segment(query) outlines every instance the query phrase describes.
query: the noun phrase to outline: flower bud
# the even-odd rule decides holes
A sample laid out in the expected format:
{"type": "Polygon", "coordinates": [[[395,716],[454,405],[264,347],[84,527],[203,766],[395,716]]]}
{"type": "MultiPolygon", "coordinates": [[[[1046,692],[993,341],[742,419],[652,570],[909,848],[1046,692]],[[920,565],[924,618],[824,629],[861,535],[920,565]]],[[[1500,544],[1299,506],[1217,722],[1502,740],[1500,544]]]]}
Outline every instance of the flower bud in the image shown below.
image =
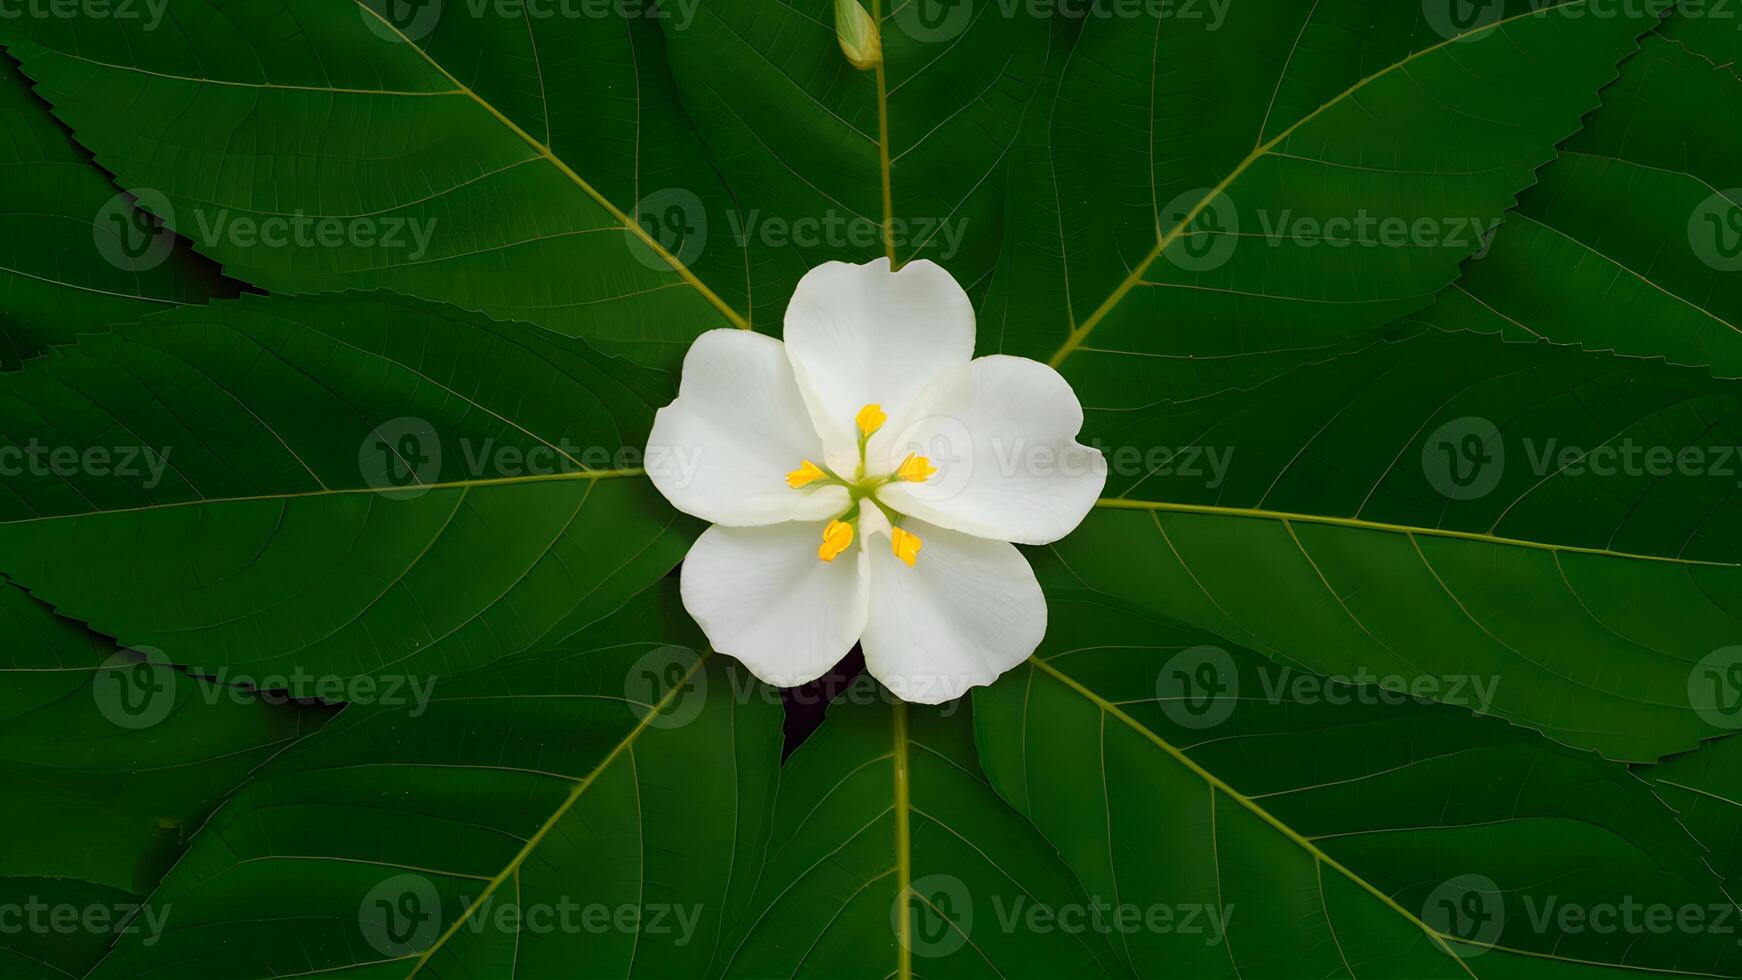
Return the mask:
{"type": "Polygon", "coordinates": [[[848,61],[857,69],[866,70],[878,66],[882,60],[879,26],[857,0],[835,0],[836,33],[839,44],[848,61]]]}

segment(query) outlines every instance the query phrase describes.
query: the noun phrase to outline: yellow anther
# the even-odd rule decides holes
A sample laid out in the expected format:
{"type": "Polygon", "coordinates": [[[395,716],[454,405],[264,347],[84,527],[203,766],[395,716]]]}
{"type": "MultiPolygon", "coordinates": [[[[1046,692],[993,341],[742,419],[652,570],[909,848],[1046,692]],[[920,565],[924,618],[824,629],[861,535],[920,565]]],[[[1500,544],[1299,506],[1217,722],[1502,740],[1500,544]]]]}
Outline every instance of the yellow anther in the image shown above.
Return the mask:
{"type": "Polygon", "coordinates": [[[912,482],[922,482],[938,472],[937,468],[932,466],[926,457],[910,453],[897,470],[896,477],[901,480],[912,482]]]}
{"type": "Polygon", "coordinates": [[[823,534],[823,541],[818,551],[818,557],[825,562],[832,561],[851,546],[854,536],[854,532],[851,524],[833,519],[826,527],[823,534]]]}
{"type": "Polygon", "coordinates": [[[916,560],[923,545],[923,541],[918,536],[900,528],[894,528],[892,532],[892,546],[895,556],[910,567],[915,566],[916,560]]]}
{"type": "Polygon", "coordinates": [[[879,404],[873,403],[864,406],[858,413],[856,417],[856,422],[858,429],[862,436],[867,437],[877,431],[887,420],[887,416],[882,410],[879,404]]]}
{"type": "Polygon", "coordinates": [[[790,488],[799,489],[818,479],[824,478],[827,474],[812,461],[804,460],[800,467],[788,473],[786,479],[790,488]]]}

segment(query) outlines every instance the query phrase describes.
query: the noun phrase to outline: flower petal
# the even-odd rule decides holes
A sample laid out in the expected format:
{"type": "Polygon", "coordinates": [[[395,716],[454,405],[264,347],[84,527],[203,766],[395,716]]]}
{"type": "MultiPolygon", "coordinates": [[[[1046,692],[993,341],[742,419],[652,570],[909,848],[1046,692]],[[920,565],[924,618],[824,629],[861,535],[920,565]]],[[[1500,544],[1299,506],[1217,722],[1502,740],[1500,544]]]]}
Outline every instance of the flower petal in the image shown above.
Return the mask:
{"type": "Polygon", "coordinates": [[[844,511],[849,503],[847,491],[839,486],[792,490],[785,477],[807,460],[821,461],[823,444],[811,425],[780,341],[747,331],[725,328],[703,333],[686,353],[678,398],[657,413],[647,447],[647,469],[652,482],[677,509],[715,524],[750,526],[824,518],[844,511]]]}
{"type": "Polygon", "coordinates": [[[698,538],[683,562],[679,589],[686,608],[701,627],[714,649],[737,658],[763,682],[783,687],[807,683],[831,669],[859,639],[866,621],[868,597],[865,550],[855,547],[829,563],[817,558],[825,523],[795,522],[756,528],[711,527],[698,538]]]}
{"type": "Polygon", "coordinates": [[[891,273],[887,258],[860,265],[831,261],[809,271],[798,284],[784,318],[787,351],[812,418],[827,447],[830,465],[850,471],[858,464],[855,416],[866,404],[879,404],[898,426],[904,409],[910,406],[929,383],[948,369],[967,363],[972,356],[975,328],[972,306],[965,292],[945,270],[928,260],[916,260],[891,273]]]}
{"type": "Polygon", "coordinates": [[[1082,408],[1068,383],[1052,367],[1024,358],[996,355],[981,358],[938,379],[923,395],[907,428],[893,435],[881,464],[893,470],[910,451],[925,456],[939,471],[921,483],[895,483],[880,492],[880,499],[896,510],[967,534],[1026,544],[1045,544],[1063,537],[1080,523],[1104,488],[1108,465],[1099,451],[1075,442],[1083,420],[1082,408]]]}
{"type": "Polygon", "coordinates": [[[971,687],[988,684],[1032,654],[1046,631],[1046,600],[1027,561],[1013,545],[962,534],[910,519],[902,529],[918,535],[924,544],[912,568],[894,554],[886,534],[865,542],[870,562],[870,606],[862,640],[867,670],[904,701],[935,704],[959,697],[971,687]]]}

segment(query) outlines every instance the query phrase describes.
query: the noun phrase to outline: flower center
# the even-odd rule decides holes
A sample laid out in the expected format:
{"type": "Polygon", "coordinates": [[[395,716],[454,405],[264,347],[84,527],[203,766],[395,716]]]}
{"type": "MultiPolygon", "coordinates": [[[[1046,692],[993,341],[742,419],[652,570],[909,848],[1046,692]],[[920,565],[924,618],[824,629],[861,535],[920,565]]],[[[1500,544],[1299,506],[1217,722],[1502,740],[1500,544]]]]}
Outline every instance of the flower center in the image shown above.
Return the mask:
{"type": "Polygon", "coordinates": [[[867,447],[870,439],[888,420],[879,403],[864,405],[854,418],[858,437],[858,463],[851,481],[807,459],[784,477],[790,489],[806,492],[825,486],[840,486],[849,490],[850,506],[826,526],[817,556],[823,561],[832,561],[851,546],[854,536],[854,524],[866,500],[881,511],[892,527],[891,541],[893,553],[909,567],[914,567],[923,544],[919,537],[899,526],[905,518],[877,498],[877,490],[894,482],[923,482],[938,472],[926,457],[910,453],[891,475],[867,476],[867,447]]]}

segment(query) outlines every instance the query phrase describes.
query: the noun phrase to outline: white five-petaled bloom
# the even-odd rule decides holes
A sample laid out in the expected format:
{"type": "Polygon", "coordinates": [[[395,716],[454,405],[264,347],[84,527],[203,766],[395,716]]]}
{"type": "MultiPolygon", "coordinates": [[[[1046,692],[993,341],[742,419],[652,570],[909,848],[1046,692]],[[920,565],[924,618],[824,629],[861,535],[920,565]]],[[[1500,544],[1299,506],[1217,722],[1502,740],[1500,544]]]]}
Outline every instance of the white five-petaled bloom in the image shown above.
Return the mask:
{"type": "Polygon", "coordinates": [[[799,283],[785,316],[785,342],[739,329],[715,329],[697,339],[684,360],[679,397],[657,414],[647,451],[651,480],[676,508],[714,524],[691,547],[680,574],[682,600],[715,649],[739,659],[761,680],[781,687],[807,683],[827,671],[859,640],[870,673],[909,702],[941,703],[991,681],[1029,656],[1046,632],[1046,603],[1029,564],[1011,542],[1043,545],[1078,526],[1102,490],[1107,468],[1100,452],[1075,442],[1084,417],[1076,395],[1054,368],[1025,358],[998,355],[972,359],[976,328],[969,298],[948,273],[929,261],[915,261],[892,273],[886,259],[858,266],[833,261],[811,270],[799,283]]]}

